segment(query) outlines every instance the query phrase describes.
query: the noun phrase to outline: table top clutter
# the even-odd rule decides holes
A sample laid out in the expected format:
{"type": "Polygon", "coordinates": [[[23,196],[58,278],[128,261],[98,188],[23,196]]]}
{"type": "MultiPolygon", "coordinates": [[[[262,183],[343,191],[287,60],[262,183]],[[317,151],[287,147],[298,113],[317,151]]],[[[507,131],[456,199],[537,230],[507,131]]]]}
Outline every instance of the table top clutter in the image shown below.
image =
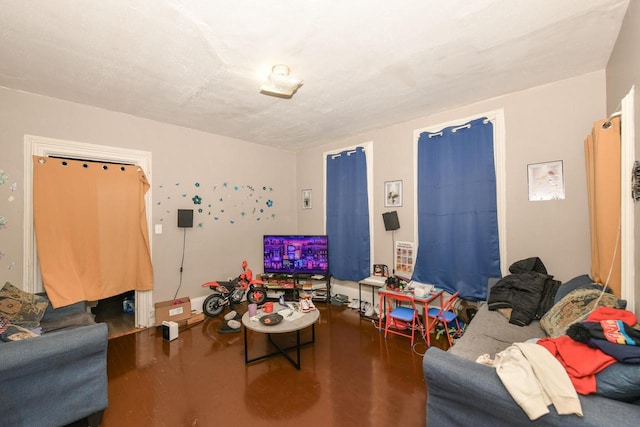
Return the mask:
{"type": "MultiPolygon", "coordinates": [[[[422,316],[424,324],[423,337],[429,347],[430,345],[430,339],[429,334],[432,328],[436,325],[436,321],[430,322],[427,313],[431,302],[438,301],[436,306],[439,308],[443,306],[444,300],[444,290],[431,285],[426,294],[419,296],[415,295],[413,287],[406,287],[401,290],[393,290],[385,288],[378,289],[380,300],[380,307],[385,307],[384,301],[387,295],[394,295],[394,294],[407,296],[414,300],[414,302],[423,304],[423,316],[422,316]]],[[[383,318],[381,317],[378,322],[378,328],[380,331],[384,329],[383,324],[383,318]]],[[[387,312],[384,317],[388,316],[387,312]]]]}
{"type": "Polygon", "coordinates": [[[296,331],[307,327],[316,322],[320,318],[319,310],[313,310],[305,313],[298,311],[291,307],[287,307],[283,306],[278,303],[274,303],[274,308],[273,313],[266,313],[261,309],[258,310],[255,316],[250,316],[248,311],[242,317],[242,322],[245,327],[256,332],[267,333],[283,333],[296,331]],[[265,324],[260,321],[262,317],[271,315],[276,312],[284,318],[281,321],[274,324],[265,324]]]}

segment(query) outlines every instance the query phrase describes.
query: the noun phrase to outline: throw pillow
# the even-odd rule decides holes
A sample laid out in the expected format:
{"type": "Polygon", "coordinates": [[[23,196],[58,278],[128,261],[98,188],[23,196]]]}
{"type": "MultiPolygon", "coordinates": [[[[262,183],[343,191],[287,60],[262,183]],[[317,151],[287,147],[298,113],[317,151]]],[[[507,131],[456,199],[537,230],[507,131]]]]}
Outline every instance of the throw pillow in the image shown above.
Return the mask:
{"type": "Polygon", "coordinates": [[[25,292],[17,288],[7,281],[4,286],[0,291],[0,315],[9,319],[12,324],[29,328],[38,327],[47,307],[48,303],[47,299],[43,297],[25,292]]]}
{"type": "Polygon", "coordinates": [[[596,374],[596,394],[612,399],[628,402],[633,402],[640,398],[640,364],[615,363],[596,374]]]}
{"type": "Polygon", "coordinates": [[[11,325],[8,319],[0,316],[0,335],[2,335],[8,328],[11,325]]]}
{"type": "Polygon", "coordinates": [[[591,288],[595,289],[594,285],[600,289],[602,288],[597,284],[586,274],[576,277],[560,285],[555,295],[554,300],[554,304],[560,301],[563,297],[567,295],[571,292],[577,289],[587,288],[591,288]]]}
{"type": "MultiPolygon", "coordinates": [[[[571,292],[564,297],[557,303],[541,318],[540,323],[541,328],[551,337],[557,337],[565,334],[568,327],[572,324],[578,321],[582,321],[595,307],[596,300],[600,297],[601,291],[601,289],[578,289],[571,292]]],[[[604,293],[597,306],[603,306],[619,308],[624,308],[625,303],[609,293],[604,293]]]]}
{"type": "Polygon", "coordinates": [[[0,335],[0,339],[7,342],[12,341],[17,341],[35,337],[39,336],[28,329],[23,327],[15,325],[10,325],[2,335],[0,335]]]}

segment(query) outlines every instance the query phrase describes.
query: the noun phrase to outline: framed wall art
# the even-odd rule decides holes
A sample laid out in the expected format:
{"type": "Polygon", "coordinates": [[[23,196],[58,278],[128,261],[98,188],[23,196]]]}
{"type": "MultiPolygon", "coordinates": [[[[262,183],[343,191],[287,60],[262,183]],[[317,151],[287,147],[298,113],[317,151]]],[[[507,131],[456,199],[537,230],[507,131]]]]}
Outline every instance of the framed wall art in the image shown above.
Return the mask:
{"type": "Polygon", "coordinates": [[[403,180],[397,180],[395,181],[386,181],[384,184],[384,193],[385,207],[402,207],[402,202],[403,180]]]}
{"type": "Polygon", "coordinates": [[[527,168],[528,176],[528,197],[530,201],[565,200],[565,193],[563,171],[563,162],[560,160],[548,162],[528,164],[527,168]]]}

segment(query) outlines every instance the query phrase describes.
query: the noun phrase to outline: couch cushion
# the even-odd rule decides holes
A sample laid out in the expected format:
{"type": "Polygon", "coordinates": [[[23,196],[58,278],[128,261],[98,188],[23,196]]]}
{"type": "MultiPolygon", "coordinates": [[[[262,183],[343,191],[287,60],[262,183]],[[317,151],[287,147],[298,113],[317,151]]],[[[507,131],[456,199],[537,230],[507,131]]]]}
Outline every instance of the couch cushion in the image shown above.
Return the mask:
{"type": "Polygon", "coordinates": [[[596,374],[596,394],[609,398],[629,402],[633,402],[640,399],[640,364],[615,363],[596,374]]]}
{"type": "Polygon", "coordinates": [[[17,288],[7,281],[4,286],[0,291],[0,315],[9,319],[12,324],[29,328],[38,327],[48,305],[48,301],[43,297],[25,292],[17,288]]]}
{"type": "Polygon", "coordinates": [[[509,323],[504,316],[497,312],[488,310],[488,305],[485,303],[478,307],[478,312],[467,327],[463,336],[455,342],[454,346],[448,351],[453,354],[474,361],[482,354],[488,354],[493,358],[495,354],[505,349],[515,342],[524,342],[532,338],[540,338],[545,336],[545,332],[541,329],[538,321],[534,321],[526,326],[519,326],[509,323]]]}
{"type": "Polygon", "coordinates": [[[584,274],[576,277],[560,285],[555,295],[554,300],[554,304],[558,302],[565,296],[571,292],[577,289],[601,289],[600,285],[596,284],[587,274],[584,274]]]}
{"type": "Polygon", "coordinates": [[[55,317],[52,319],[45,317],[41,323],[42,332],[44,333],[83,326],[84,326],[96,323],[92,314],[85,312],[81,312],[62,317],[55,317]]]}

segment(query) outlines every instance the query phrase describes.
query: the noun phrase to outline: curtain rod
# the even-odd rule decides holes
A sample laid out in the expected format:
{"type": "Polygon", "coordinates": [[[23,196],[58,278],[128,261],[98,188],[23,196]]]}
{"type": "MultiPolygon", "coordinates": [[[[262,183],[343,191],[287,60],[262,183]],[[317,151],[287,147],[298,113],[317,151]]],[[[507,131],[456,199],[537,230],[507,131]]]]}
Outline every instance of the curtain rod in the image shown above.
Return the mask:
{"type": "Polygon", "coordinates": [[[334,159],[341,156],[343,152],[346,152],[347,156],[349,156],[352,154],[356,153],[358,148],[362,149],[362,151],[366,151],[364,147],[357,147],[356,149],[344,150],[342,152],[330,155],[331,158],[334,159]]]}
{"type": "Polygon", "coordinates": [[[616,117],[621,117],[621,111],[616,111],[609,116],[606,121],[602,123],[601,128],[604,129],[608,129],[610,128],[612,124],[611,121],[616,117]]]}
{"type": "MultiPolygon", "coordinates": [[[[458,130],[465,128],[471,128],[471,123],[469,122],[463,125],[459,125],[452,128],[452,132],[454,133],[458,130]]],[[[443,136],[443,130],[433,133],[431,133],[427,136],[430,138],[438,136],[443,136]]],[[[492,122],[492,120],[488,118],[483,119],[483,124],[488,124],[486,123],[492,122]]]]}

